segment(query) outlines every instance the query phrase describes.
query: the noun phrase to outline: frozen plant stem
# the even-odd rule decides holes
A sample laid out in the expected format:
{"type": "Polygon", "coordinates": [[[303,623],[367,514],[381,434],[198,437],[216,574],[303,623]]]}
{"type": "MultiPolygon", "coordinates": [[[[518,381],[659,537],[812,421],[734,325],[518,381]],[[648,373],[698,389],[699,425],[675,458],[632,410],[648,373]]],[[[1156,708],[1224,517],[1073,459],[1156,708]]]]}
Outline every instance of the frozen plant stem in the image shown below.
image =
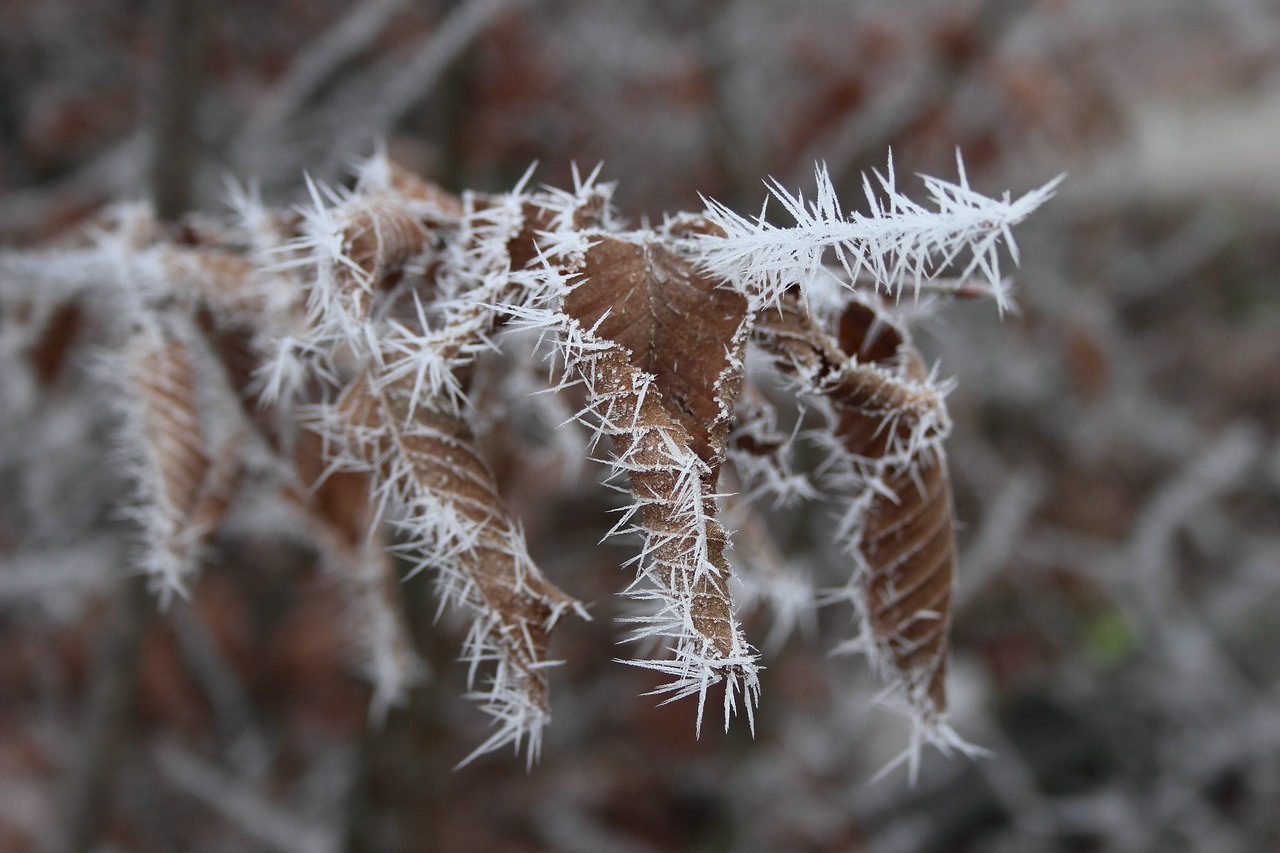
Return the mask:
{"type": "Polygon", "coordinates": [[[152,199],[157,216],[165,220],[176,219],[190,208],[197,161],[196,121],[203,66],[205,0],[155,0],[153,12],[157,43],[160,51],[160,66],[157,70],[154,106],[154,132],[150,174],[152,199]]]}
{"type": "Polygon", "coordinates": [[[109,787],[134,704],[143,638],[149,615],[154,607],[144,575],[130,575],[120,580],[85,705],[86,713],[80,738],[74,753],[75,761],[68,775],[61,810],[60,833],[54,848],[59,853],[80,853],[91,850],[110,805],[109,787]]]}

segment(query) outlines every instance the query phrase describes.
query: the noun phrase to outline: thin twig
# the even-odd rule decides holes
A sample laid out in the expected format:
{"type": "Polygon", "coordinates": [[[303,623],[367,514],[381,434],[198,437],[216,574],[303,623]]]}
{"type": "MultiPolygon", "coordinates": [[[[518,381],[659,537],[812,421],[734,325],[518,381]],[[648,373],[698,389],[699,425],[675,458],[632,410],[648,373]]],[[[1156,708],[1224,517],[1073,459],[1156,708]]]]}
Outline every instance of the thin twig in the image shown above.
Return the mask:
{"type": "Polygon", "coordinates": [[[151,604],[145,577],[138,575],[123,579],[115,596],[112,613],[106,630],[87,705],[87,717],[75,753],[78,761],[70,770],[64,796],[59,838],[53,848],[60,853],[79,853],[90,850],[108,806],[108,786],[130,718],[138,675],[141,646],[151,604]]]}
{"type": "Polygon", "coordinates": [[[156,5],[156,37],[160,47],[159,86],[156,94],[154,144],[150,173],[150,193],[157,217],[168,220],[175,219],[190,208],[193,194],[193,178],[197,161],[196,115],[203,74],[202,59],[204,0],[161,0],[156,5]]]}
{"type": "Polygon", "coordinates": [[[244,155],[250,155],[258,145],[271,137],[288,119],[296,114],[325,82],[341,67],[367,49],[383,30],[391,17],[405,5],[405,0],[365,0],[334,24],[303,50],[247,122],[236,144],[236,149],[244,155]]]}
{"type": "Polygon", "coordinates": [[[257,722],[257,715],[248,689],[218,646],[201,611],[183,601],[171,610],[172,618],[170,622],[188,668],[203,688],[213,707],[223,742],[233,746],[236,757],[245,759],[240,765],[255,769],[265,765],[269,758],[269,748],[257,722]]]}
{"type": "Polygon", "coordinates": [[[172,746],[165,746],[154,749],[153,757],[164,775],[178,787],[195,797],[226,818],[249,836],[273,850],[283,853],[335,853],[339,848],[339,835],[333,828],[288,812],[255,791],[242,780],[234,778],[211,766],[196,756],[172,746]]]}
{"type": "Polygon", "coordinates": [[[349,158],[392,130],[405,115],[432,90],[441,76],[498,14],[517,0],[463,0],[420,45],[408,59],[401,70],[387,83],[378,99],[370,103],[362,115],[353,117],[343,125],[345,130],[331,145],[329,162],[320,174],[326,174],[345,165],[349,158]]]}
{"type": "Polygon", "coordinates": [[[956,608],[962,608],[973,599],[1016,552],[1032,517],[1048,490],[1047,478],[1041,471],[1029,470],[1012,475],[1000,492],[994,496],[986,510],[982,523],[962,563],[965,569],[956,590],[956,608]]]}
{"type": "Polygon", "coordinates": [[[926,68],[902,94],[873,107],[867,112],[857,111],[834,132],[796,161],[804,170],[811,161],[825,159],[822,153],[843,152],[847,155],[838,161],[831,161],[832,178],[837,186],[848,185],[887,151],[910,136],[914,123],[935,108],[946,105],[972,76],[973,69],[989,58],[1003,36],[1026,5],[1008,0],[985,0],[977,12],[974,30],[981,42],[956,57],[942,51],[936,53],[926,68]]]}

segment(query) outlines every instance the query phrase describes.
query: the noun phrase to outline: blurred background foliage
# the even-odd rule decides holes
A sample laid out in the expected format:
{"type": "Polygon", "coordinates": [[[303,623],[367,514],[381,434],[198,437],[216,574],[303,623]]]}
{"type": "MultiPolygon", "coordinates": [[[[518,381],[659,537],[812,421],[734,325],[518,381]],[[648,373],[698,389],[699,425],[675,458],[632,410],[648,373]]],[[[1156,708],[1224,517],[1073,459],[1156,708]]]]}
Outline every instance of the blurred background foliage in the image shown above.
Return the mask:
{"type": "MultiPolygon", "coordinates": [[[[611,522],[596,490],[547,490],[548,477],[509,477],[508,499],[530,526],[534,556],[566,590],[597,605],[595,622],[565,625],[556,640],[555,714],[538,768],[496,755],[454,774],[450,769],[483,735],[483,719],[460,697],[459,625],[433,622],[436,598],[426,577],[404,584],[404,601],[434,676],[380,731],[366,727],[368,687],[352,673],[339,589],[304,545],[223,531],[191,599],[161,614],[120,579],[128,562],[116,506],[124,486],[104,461],[113,414],[85,410],[95,322],[91,306],[9,298],[4,306],[0,491],[0,849],[132,850],[1271,851],[1280,841],[1280,349],[1280,7],[1267,0],[983,0],[963,3],[819,0],[603,3],[533,0],[435,2],[8,0],[0,4],[0,246],[58,245],[110,202],[148,197],[178,209],[219,212],[225,175],[258,182],[267,201],[299,202],[304,172],[333,183],[382,140],[395,160],[450,189],[506,190],[534,160],[539,181],[565,186],[574,161],[620,181],[617,205],[634,222],[700,206],[699,192],[748,211],[760,206],[765,175],[804,187],[816,159],[828,163],[846,202],[860,197],[859,175],[893,155],[898,171],[953,177],[957,147],[978,190],[1020,192],[1068,171],[1060,195],[1019,230],[1018,310],[1000,320],[988,304],[955,304],[917,318],[921,348],[957,381],[949,449],[962,544],[951,682],[955,728],[994,753],[977,763],[931,755],[915,789],[899,773],[867,783],[906,743],[903,722],[872,704],[877,687],[860,660],[825,657],[850,616],[829,611],[767,658],[757,733],[693,734],[691,707],[653,707],[646,675],[616,665],[613,596],[626,550],[595,545],[611,522]]],[[[786,559],[833,586],[848,568],[811,561],[808,532],[828,520],[779,515],[786,559]]],[[[768,635],[768,616],[747,621],[751,636],[768,635]]]]}

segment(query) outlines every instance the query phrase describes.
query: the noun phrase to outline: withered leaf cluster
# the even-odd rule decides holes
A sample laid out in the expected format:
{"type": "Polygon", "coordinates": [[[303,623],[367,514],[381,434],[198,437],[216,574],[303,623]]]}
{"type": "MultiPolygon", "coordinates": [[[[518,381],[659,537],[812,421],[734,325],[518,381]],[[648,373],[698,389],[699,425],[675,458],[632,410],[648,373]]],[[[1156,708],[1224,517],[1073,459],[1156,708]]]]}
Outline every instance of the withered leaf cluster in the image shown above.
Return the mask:
{"type": "Polygon", "coordinates": [[[58,255],[79,272],[43,273],[63,281],[113,281],[105,294],[118,351],[114,375],[127,389],[127,435],[138,493],[133,509],[145,533],[142,563],[163,595],[186,594],[207,539],[241,503],[269,504],[345,578],[378,716],[423,677],[398,601],[397,578],[428,569],[443,601],[467,613],[471,627],[463,649],[475,696],[497,724],[475,755],[513,742],[535,757],[550,713],[548,642],[562,616],[588,611],[533,561],[522,522],[512,511],[490,455],[497,424],[513,420],[569,421],[569,462],[598,458],[627,495],[610,535],[635,535],[632,634],[642,652],[631,662],[668,676],[655,692],[671,699],[697,695],[699,724],[712,685],[722,692],[725,723],[741,708],[751,717],[760,692],[759,654],[744,633],[735,604],[735,577],[759,591],[752,556],[770,533],[759,513],[732,514],[754,545],[734,551],[724,509],[768,497],[835,514],[833,547],[847,571],[837,596],[855,606],[858,645],[878,667],[925,738],[944,747],[963,745],[946,724],[945,670],[955,556],[951,502],[942,443],[949,429],[944,384],[934,380],[894,311],[848,265],[934,276],[933,259],[901,253],[946,251],[972,241],[975,264],[994,273],[992,241],[1032,208],[980,200],[964,186],[942,185],[939,222],[897,203],[868,219],[843,219],[830,195],[808,211],[799,199],[783,198],[801,226],[796,235],[710,207],[706,214],[679,214],[656,228],[628,229],[610,209],[611,186],[580,178],[573,189],[454,196],[376,156],[347,191],[311,186],[312,204],[289,211],[268,209],[245,191],[234,196],[235,217],[163,226],[138,210],[120,209],[103,224],[94,244],[58,255]],[[824,227],[851,277],[821,270],[824,227]],[[973,209],[990,216],[961,218],[951,234],[947,216],[973,209]]]}

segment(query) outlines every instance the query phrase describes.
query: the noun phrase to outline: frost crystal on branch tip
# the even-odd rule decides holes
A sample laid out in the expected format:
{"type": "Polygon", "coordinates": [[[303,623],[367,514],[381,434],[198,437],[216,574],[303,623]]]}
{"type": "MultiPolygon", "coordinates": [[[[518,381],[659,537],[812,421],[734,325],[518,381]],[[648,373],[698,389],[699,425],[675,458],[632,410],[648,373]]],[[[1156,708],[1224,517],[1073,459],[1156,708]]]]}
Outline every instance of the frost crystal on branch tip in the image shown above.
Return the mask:
{"type": "Polygon", "coordinates": [[[1019,256],[1011,230],[1052,195],[1062,176],[1014,200],[1007,194],[996,200],[972,190],[957,152],[959,183],[922,175],[933,209],[917,203],[898,191],[891,156],[886,173],[863,177],[863,187],[870,213],[842,212],[827,167],[817,166],[815,200],[807,201],[800,192],[790,193],[774,180],[766,184],[795,224],[784,228],[767,223],[765,209],[754,219],[741,216],[717,201],[704,198],[707,218],[725,233],[700,237],[696,242],[704,264],[765,305],[773,304],[790,285],[804,285],[825,272],[824,257],[832,251],[846,276],[841,283],[854,288],[860,273],[870,275],[878,289],[897,299],[908,286],[918,291],[925,282],[969,256],[960,278],[979,275],[988,282],[1002,311],[1006,305],[999,261],[1000,245],[1005,243],[1015,264],[1019,256]]]}

